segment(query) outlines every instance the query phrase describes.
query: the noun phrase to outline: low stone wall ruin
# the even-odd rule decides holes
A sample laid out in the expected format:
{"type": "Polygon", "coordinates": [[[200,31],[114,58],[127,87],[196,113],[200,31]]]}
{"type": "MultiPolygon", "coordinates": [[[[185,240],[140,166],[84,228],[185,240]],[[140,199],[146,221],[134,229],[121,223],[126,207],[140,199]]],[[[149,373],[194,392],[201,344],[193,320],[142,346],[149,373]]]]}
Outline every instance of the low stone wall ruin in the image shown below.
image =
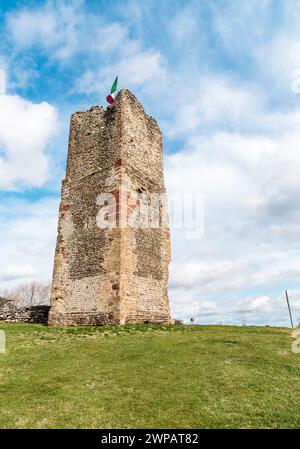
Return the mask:
{"type": "Polygon", "coordinates": [[[48,324],[48,317],[50,306],[42,305],[26,307],[16,307],[13,301],[8,300],[0,298],[0,322],[13,323],[13,322],[28,323],[35,323],[48,324]]]}

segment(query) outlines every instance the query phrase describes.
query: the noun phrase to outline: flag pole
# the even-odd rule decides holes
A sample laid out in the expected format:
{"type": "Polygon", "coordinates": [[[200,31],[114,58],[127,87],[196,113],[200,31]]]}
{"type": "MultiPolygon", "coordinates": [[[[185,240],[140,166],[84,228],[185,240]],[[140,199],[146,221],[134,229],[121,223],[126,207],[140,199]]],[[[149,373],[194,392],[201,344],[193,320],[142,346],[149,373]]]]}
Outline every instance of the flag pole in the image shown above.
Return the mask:
{"type": "Polygon", "coordinates": [[[291,324],[292,328],[294,328],[292,316],[290,305],[289,298],[288,299],[288,294],[287,290],[285,290],[285,294],[287,302],[289,313],[291,324]]]}

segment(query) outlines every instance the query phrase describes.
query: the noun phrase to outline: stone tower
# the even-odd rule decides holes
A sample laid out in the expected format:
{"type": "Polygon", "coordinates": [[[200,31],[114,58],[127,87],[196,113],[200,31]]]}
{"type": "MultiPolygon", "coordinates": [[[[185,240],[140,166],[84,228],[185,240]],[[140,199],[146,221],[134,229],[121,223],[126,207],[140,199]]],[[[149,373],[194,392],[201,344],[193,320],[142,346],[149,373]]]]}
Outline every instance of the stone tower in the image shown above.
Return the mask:
{"type": "Polygon", "coordinates": [[[162,135],[155,119],[146,115],[142,106],[129,90],[121,90],[117,96],[114,105],[106,109],[96,106],[85,112],[77,112],[72,115],[71,121],[66,176],[62,183],[62,194],[59,214],[58,233],[54,264],[49,325],[93,325],[113,323],[120,324],[139,322],[151,322],[164,323],[170,321],[170,314],[167,288],[170,253],[169,231],[166,210],[162,147],[162,135]]]}

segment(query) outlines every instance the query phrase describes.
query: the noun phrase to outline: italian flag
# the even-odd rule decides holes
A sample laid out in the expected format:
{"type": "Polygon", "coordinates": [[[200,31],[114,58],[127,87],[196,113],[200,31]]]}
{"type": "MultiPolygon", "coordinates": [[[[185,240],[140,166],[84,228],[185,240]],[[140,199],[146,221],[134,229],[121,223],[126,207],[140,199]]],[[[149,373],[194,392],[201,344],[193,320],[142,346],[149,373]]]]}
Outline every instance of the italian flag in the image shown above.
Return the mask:
{"type": "Polygon", "coordinates": [[[111,88],[111,92],[106,98],[106,99],[109,104],[113,104],[115,101],[116,92],[117,88],[118,76],[117,76],[111,88]]]}

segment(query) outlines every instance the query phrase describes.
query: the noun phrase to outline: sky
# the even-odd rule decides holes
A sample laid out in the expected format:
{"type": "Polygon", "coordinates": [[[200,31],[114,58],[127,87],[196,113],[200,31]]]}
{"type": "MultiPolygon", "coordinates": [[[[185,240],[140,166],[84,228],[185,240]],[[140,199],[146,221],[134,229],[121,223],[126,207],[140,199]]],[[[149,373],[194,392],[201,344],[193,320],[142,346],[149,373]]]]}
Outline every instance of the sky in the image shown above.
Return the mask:
{"type": "Polygon", "coordinates": [[[87,0],[31,1],[1,0],[0,7],[0,290],[4,291],[26,281],[51,279],[60,194],[60,185],[65,172],[70,114],[97,104],[105,106],[105,99],[117,72],[119,76],[119,88],[128,88],[138,97],[148,114],[156,118],[163,132],[165,173],[168,195],[193,192],[202,195],[204,203],[203,234],[201,239],[187,239],[184,230],[172,229],[172,260],[170,268],[169,296],[173,317],[207,324],[290,325],[283,291],[288,288],[295,322],[300,315],[300,0],[207,0],[197,1],[161,0],[133,1],[87,0]]]}

